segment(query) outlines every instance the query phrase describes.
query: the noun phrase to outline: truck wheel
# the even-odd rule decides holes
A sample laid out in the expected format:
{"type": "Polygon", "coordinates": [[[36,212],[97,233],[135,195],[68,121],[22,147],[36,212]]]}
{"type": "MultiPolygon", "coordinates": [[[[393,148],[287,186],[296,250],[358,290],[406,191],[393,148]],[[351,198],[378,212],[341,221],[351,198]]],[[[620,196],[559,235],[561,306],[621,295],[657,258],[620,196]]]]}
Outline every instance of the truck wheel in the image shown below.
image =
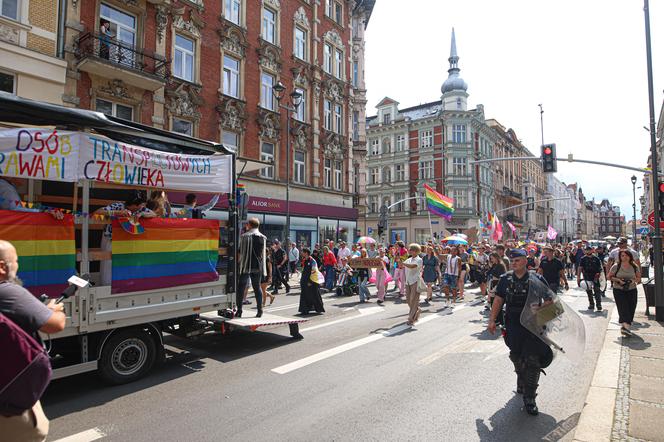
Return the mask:
{"type": "Polygon", "coordinates": [[[153,367],[156,357],[156,345],[149,333],[141,329],[134,328],[116,331],[104,345],[99,362],[99,372],[102,379],[113,384],[123,384],[137,380],[147,373],[153,367]]]}

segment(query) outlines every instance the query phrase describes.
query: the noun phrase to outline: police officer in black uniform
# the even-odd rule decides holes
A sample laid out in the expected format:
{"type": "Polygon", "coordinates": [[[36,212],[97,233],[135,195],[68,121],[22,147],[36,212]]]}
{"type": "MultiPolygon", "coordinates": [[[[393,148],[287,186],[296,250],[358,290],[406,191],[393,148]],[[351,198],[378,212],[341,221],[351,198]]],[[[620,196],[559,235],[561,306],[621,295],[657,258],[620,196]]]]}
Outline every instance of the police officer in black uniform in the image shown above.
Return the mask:
{"type": "Polygon", "coordinates": [[[593,248],[589,245],[584,250],[585,254],[580,260],[577,275],[577,284],[581,286],[581,275],[583,275],[583,279],[586,281],[587,287],[586,291],[588,296],[589,304],[588,310],[594,310],[596,306],[598,312],[602,311],[601,298],[602,293],[599,281],[600,273],[603,272],[603,265],[599,258],[593,254],[593,248]]]}
{"type": "Polygon", "coordinates": [[[503,275],[498,284],[488,327],[489,332],[493,334],[496,330],[496,319],[504,304],[505,308],[505,341],[510,350],[509,356],[514,365],[517,376],[517,394],[523,394],[524,408],[529,415],[538,415],[538,409],[535,400],[540,374],[552,361],[553,353],[549,346],[521,325],[520,319],[521,313],[526,303],[528,296],[530,278],[537,278],[545,284],[547,283],[542,277],[534,272],[529,272],[527,268],[527,253],[521,249],[512,249],[509,254],[511,270],[503,275]]]}

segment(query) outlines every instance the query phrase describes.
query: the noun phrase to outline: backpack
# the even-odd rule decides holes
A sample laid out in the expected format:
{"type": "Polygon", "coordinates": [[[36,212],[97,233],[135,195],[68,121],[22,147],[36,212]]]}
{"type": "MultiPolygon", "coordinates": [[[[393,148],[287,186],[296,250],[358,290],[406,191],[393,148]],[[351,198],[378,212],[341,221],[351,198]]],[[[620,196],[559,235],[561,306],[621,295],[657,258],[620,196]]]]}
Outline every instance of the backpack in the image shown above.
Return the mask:
{"type": "Polygon", "coordinates": [[[25,410],[31,409],[43,394],[51,379],[51,368],[49,356],[41,344],[15,323],[4,315],[0,313],[0,348],[2,348],[3,362],[0,366],[0,415],[11,416],[21,415],[25,410]]]}

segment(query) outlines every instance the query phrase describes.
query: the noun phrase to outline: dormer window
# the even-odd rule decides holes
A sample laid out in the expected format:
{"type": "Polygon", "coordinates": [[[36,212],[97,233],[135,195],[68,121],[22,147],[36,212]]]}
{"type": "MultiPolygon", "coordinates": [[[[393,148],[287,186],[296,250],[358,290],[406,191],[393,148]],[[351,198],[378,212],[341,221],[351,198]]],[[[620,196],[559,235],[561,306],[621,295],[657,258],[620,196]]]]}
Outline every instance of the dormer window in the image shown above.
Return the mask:
{"type": "Polygon", "coordinates": [[[383,115],[383,124],[389,124],[391,121],[391,113],[389,112],[385,112],[383,115]]]}

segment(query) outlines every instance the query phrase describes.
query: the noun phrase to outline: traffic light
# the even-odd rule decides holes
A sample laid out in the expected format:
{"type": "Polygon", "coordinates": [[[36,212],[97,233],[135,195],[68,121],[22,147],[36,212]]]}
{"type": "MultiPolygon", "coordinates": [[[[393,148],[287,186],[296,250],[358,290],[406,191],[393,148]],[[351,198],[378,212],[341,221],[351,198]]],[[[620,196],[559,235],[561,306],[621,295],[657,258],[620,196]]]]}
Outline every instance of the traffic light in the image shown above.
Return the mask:
{"type": "Polygon", "coordinates": [[[526,210],[529,211],[533,211],[535,210],[534,201],[534,197],[527,197],[527,206],[526,210]]]}
{"type": "Polygon", "coordinates": [[[543,172],[550,173],[557,172],[556,151],[556,144],[547,144],[541,146],[541,158],[542,162],[543,172]]]}
{"type": "Polygon", "coordinates": [[[660,222],[664,220],[664,182],[659,182],[658,185],[658,194],[659,210],[659,214],[660,222]]]}
{"type": "Polygon", "coordinates": [[[380,236],[381,238],[384,232],[384,226],[379,222],[377,230],[379,238],[380,236]]]}

